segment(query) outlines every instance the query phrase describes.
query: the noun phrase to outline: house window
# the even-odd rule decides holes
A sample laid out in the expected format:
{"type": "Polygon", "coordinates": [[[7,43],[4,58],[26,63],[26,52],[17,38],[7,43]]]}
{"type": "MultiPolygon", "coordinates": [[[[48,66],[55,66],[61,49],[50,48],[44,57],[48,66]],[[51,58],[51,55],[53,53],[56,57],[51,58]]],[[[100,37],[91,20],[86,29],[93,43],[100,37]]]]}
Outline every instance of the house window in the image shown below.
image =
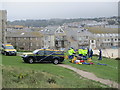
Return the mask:
{"type": "Polygon", "coordinates": [[[25,43],[23,43],[23,46],[25,46],[25,43]]]}
{"type": "Polygon", "coordinates": [[[86,39],[88,39],[88,36],[86,36],[86,39]]]}
{"type": "Polygon", "coordinates": [[[110,39],[107,40],[110,41],[110,39]]]}
{"type": "Polygon", "coordinates": [[[12,37],[9,39],[12,40],[12,37]]]}
{"type": "Polygon", "coordinates": [[[20,40],[20,38],[17,39],[20,40]]]}
{"type": "Polygon", "coordinates": [[[58,33],[58,30],[55,32],[58,33]]]}
{"type": "Polygon", "coordinates": [[[15,44],[18,46],[18,43],[15,44]]]}
{"type": "Polygon", "coordinates": [[[117,41],[117,39],[114,40],[117,41]]]}
{"type": "Polygon", "coordinates": [[[94,43],[94,40],[90,41],[93,43],[94,43]]]}
{"type": "Polygon", "coordinates": [[[38,38],[35,39],[38,40],[38,38]]]}
{"type": "Polygon", "coordinates": [[[60,33],[63,33],[63,30],[60,29],[60,33]]]}
{"type": "Polygon", "coordinates": [[[45,39],[46,40],[49,38],[46,36],[45,39]]]}
{"type": "Polygon", "coordinates": [[[32,46],[32,43],[30,43],[30,46],[32,46]]]}
{"type": "Polygon", "coordinates": [[[32,37],[29,39],[32,40],[32,37]]]}
{"type": "Polygon", "coordinates": [[[36,42],[36,46],[39,46],[38,42],[37,44],[36,42]]]}

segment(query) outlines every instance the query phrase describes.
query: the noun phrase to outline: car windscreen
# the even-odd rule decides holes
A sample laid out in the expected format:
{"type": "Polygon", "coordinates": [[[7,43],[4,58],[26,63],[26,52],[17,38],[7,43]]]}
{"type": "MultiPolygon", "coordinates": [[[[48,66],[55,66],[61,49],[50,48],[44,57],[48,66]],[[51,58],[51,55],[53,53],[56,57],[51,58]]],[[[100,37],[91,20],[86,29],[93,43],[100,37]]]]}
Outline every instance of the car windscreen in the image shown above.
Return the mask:
{"type": "Polygon", "coordinates": [[[64,53],[64,51],[56,51],[55,54],[63,55],[64,53]]]}
{"type": "Polygon", "coordinates": [[[54,51],[45,51],[45,55],[50,55],[54,54],[54,51]]]}
{"type": "Polygon", "coordinates": [[[33,54],[35,54],[40,50],[35,50],[34,49],[33,54]]]}
{"type": "Polygon", "coordinates": [[[5,49],[14,49],[14,47],[12,46],[5,46],[5,49]]]}

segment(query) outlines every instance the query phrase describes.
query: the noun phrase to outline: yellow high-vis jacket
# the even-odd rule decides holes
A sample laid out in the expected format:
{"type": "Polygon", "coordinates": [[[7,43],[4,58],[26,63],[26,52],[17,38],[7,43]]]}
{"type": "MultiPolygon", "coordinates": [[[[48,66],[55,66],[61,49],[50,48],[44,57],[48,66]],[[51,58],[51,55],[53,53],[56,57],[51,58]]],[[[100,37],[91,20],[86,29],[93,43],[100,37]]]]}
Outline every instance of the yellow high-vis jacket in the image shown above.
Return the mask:
{"type": "Polygon", "coordinates": [[[83,49],[78,49],[78,54],[84,54],[84,53],[83,49]]]}

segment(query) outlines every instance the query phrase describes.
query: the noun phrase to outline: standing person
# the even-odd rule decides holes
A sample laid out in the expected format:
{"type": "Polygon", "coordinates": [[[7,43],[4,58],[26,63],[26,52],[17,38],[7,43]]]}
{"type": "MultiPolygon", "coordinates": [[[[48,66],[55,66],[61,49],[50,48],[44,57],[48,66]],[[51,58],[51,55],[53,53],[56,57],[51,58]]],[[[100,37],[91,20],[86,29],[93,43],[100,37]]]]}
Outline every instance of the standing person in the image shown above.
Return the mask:
{"type": "Polygon", "coordinates": [[[85,49],[83,49],[83,57],[86,61],[87,58],[87,55],[88,51],[85,47],[85,49]]]}
{"type": "Polygon", "coordinates": [[[90,58],[90,53],[91,49],[89,48],[87,48],[88,52],[87,53],[88,58],[90,58]]]}
{"type": "Polygon", "coordinates": [[[93,50],[91,48],[89,58],[93,59],[92,58],[93,54],[93,50]]]}
{"type": "Polygon", "coordinates": [[[73,48],[72,47],[68,50],[69,58],[69,59],[73,59],[75,52],[73,48]]]}
{"type": "Polygon", "coordinates": [[[99,56],[98,60],[102,60],[102,51],[103,50],[99,49],[99,56]]]}
{"type": "Polygon", "coordinates": [[[74,48],[71,47],[71,50],[73,55],[76,54],[76,53],[74,49],[74,48]]]}
{"type": "Polygon", "coordinates": [[[79,56],[83,56],[83,49],[81,48],[79,48],[78,51],[79,56]]]}
{"type": "Polygon", "coordinates": [[[71,59],[72,58],[72,54],[71,49],[68,49],[68,58],[71,59]]]}

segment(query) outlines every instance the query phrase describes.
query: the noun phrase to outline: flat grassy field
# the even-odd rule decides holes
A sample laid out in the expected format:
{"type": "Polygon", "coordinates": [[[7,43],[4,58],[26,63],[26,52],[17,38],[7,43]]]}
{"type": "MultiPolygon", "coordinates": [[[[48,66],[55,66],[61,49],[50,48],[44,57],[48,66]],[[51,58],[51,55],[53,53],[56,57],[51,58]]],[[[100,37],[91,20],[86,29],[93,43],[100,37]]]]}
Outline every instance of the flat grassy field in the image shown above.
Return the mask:
{"type": "Polygon", "coordinates": [[[86,29],[87,29],[91,32],[96,34],[99,33],[99,34],[106,33],[118,33],[118,28],[109,28],[99,27],[95,26],[97,27],[86,27],[86,29]]]}
{"type": "Polygon", "coordinates": [[[86,71],[94,73],[96,76],[104,79],[108,79],[113,81],[118,82],[120,83],[120,81],[118,81],[118,68],[119,70],[118,65],[118,60],[111,59],[105,58],[102,59],[104,60],[98,60],[97,61],[98,57],[94,56],[92,60],[92,63],[93,61],[94,65],[88,65],[82,64],[82,65],[70,63],[69,61],[71,61],[69,59],[65,60],[64,64],[70,65],[76,68],[86,71]],[[99,63],[104,64],[108,64],[106,66],[104,65],[96,65],[99,63]]]}
{"type": "Polygon", "coordinates": [[[2,74],[3,78],[2,82],[3,88],[108,88],[108,86],[101,84],[101,83],[90,80],[87,79],[79,76],[79,75],[72,71],[68,69],[63,68],[59,66],[55,65],[51,63],[37,63],[31,64],[25,63],[22,61],[20,56],[2,56],[2,74]]]}

